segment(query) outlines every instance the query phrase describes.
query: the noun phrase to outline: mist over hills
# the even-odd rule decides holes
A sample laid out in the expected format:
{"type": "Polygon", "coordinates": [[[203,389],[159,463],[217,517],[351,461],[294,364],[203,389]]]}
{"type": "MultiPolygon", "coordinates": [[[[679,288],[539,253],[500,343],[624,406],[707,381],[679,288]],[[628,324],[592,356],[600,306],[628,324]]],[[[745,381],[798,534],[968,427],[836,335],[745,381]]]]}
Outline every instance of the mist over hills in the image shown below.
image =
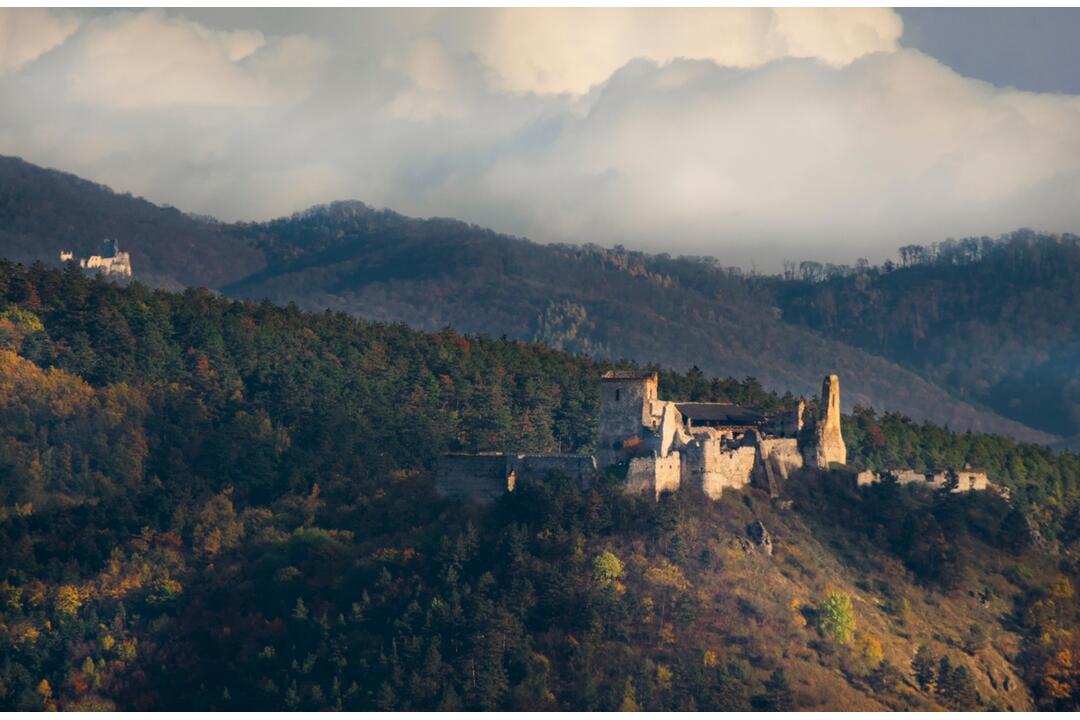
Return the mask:
{"type": "Polygon", "coordinates": [[[429,331],[450,325],[461,331],[541,341],[555,348],[721,376],[754,377],[769,389],[804,394],[815,391],[825,369],[841,374],[845,409],[864,404],[956,428],[998,433],[1048,444],[1078,432],[1075,387],[1075,335],[1066,314],[1077,305],[1066,275],[1060,277],[1054,315],[1036,327],[1025,318],[1047,304],[1040,274],[1022,263],[1009,266],[1016,280],[1003,286],[979,258],[958,271],[970,278],[961,284],[952,275],[932,283],[952,282],[929,314],[909,311],[927,298],[925,266],[784,279],[746,275],[709,259],[681,258],[593,246],[542,245],[450,219],[415,219],[355,202],[335,203],[269,222],[228,224],[197,218],[11,157],[0,159],[0,255],[24,262],[55,262],[61,248],[88,254],[107,235],[131,252],[137,279],[159,287],[208,286],[229,296],[295,304],[305,309],[342,311],[372,320],[399,321],[429,331]],[[1022,346],[1025,361],[1012,369],[1006,353],[1022,346]],[[1052,414],[1039,413],[1040,398],[1058,398],[1052,414]],[[981,311],[983,297],[996,297],[997,315],[981,311]],[[923,335],[913,344],[898,341],[914,327],[923,335]]]}

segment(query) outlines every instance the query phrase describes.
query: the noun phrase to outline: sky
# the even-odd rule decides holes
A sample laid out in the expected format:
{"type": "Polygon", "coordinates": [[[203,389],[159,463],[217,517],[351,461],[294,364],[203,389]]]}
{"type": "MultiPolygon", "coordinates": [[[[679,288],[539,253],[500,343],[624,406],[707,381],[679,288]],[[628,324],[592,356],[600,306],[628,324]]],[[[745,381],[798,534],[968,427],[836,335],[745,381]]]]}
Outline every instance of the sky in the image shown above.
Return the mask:
{"type": "Polygon", "coordinates": [[[700,9],[433,9],[416,10],[90,10],[0,9],[0,153],[70,172],[156,202],[230,221],[270,219],[334,200],[355,199],[411,215],[453,217],[543,242],[589,242],[676,254],[712,255],[727,264],[773,271],[785,260],[882,261],[903,244],[1004,233],[1024,226],[1055,233],[1080,229],[1080,10],[700,9]]]}

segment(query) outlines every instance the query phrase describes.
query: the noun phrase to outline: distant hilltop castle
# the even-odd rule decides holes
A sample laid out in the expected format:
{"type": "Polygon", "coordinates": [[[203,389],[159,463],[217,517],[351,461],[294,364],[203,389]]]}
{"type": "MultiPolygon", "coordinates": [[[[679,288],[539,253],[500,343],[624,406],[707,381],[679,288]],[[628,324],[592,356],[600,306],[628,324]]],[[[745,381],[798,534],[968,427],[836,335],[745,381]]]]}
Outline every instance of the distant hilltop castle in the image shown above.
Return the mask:
{"type": "MultiPolygon", "coordinates": [[[[792,409],[770,416],[733,404],[658,400],[658,376],[655,372],[609,371],[601,377],[600,419],[595,455],[453,454],[441,458],[436,478],[437,491],[444,496],[489,500],[512,490],[524,476],[539,479],[556,472],[587,487],[598,471],[611,466],[626,467],[625,491],[633,494],[646,493],[658,499],[662,493],[687,490],[718,500],[725,489],[737,489],[752,485],[768,490],[775,498],[792,472],[804,468],[825,470],[834,464],[847,465],[847,450],[841,433],[839,377],[834,374],[825,377],[820,398],[811,412],[801,399],[792,409]]],[[[985,473],[964,469],[958,491],[987,488],[985,473]]],[[[878,475],[864,472],[857,477],[858,485],[881,481],[878,475]]],[[[933,487],[942,484],[936,474],[921,478],[933,487]]]]}
{"type": "MultiPolygon", "coordinates": [[[[133,274],[131,262],[129,253],[120,251],[117,240],[107,238],[102,241],[102,255],[93,255],[88,258],[77,258],[79,266],[85,270],[95,271],[104,275],[119,278],[130,279],[133,274]]],[[[60,259],[61,263],[75,262],[74,252],[68,251],[60,251],[60,259]]]]}

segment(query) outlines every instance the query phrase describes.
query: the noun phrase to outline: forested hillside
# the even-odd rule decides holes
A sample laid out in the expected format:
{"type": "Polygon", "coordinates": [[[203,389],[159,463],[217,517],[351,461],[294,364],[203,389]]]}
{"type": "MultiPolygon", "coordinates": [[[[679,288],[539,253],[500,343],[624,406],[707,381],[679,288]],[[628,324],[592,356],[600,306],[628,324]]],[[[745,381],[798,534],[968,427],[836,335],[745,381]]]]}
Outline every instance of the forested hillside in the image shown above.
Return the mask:
{"type": "Polygon", "coordinates": [[[803,324],[826,335],[893,360],[960,396],[1035,428],[1068,436],[1080,436],[1080,236],[1056,237],[1020,231],[998,242],[987,238],[948,241],[931,247],[909,246],[901,249],[902,267],[870,268],[773,284],[786,321],[803,324]]]}
{"type": "Polygon", "coordinates": [[[545,342],[550,347],[686,370],[696,366],[709,373],[756,378],[771,391],[814,392],[824,366],[832,367],[849,381],[844,403],[887,408],[961,429],[1000,433],[1031,441],[1054,441],[1053,430],[1041,431],[968,403],[885,357],[827,337],[808,327],[784,322],[773,289],[736,269],[719,268],[714,260],[652,256],[618,248],[541,245],[447,219],[420,220],[354,203],[337,203],[276,221],[230,225],[192,217],[13,159],[0,159],[0,256],[24,260],[39,258],[55,264],[59,248],[69,247],[87,254],[105,236],[117,236],[123,248],[131,248],[136,277],[156,287],[203,286],[224,290],[229,296],[297,303],[301,309],[341,311],[373,320],[404,323],[433,331],[449,325],[461,331],[545,342]]]}
{"type": "MultiPolygon", "coordinates": [[[[1012,506],[993,493],[937,497],[890,483],[857,492],[847,471],[793,477],[780,504],[759,491],[730,492],[717,504],[683,494],[660,501],[624,496],[614,475],[584,493],[557,478],[522,486],[489,508],[457,505],[434,496],[430,470],[445,450],[588,450],[594,438],[599,375],[611,365],[530,343],[370,323],[347,316],[222,299],[202,290],[171,293],[89,279],[77,270],[26,269],[2,262],[0,279],[0,709],[647,709],[652,710],[1077,708],[1077,507],[1080,496],[1080,458],[997,437],[949,431],[862,409],[844,422],[855,467],[971,462],[1012,490],[1012,506]],[[750,540],[754,521],[769,528],[772,552],[750,540]]],[[[663,371],[661,394],[773,408],[786,403],[756,383],[663,371]]]]}
{"type": "Polygon", "coordinates": [[[401,321],[429,331],[450,325],[462,331],[537,340],[554,347],[605,357],[657,363],[683,371],[696,366],[707,372],[757,377],[768,388],[806,393],[817,389],[821,366],[829,366],[851,380],[844,402],[886,407],[955,427],[1003,433],[1040,442],[1053,438],[960,402],[916,375],[878,357],[778,320],[770,297],[733,269],[719,269],[709,262],[586,246],[544,246],[447,219],[418,220],[352,203],[338,203],[289,218],[242,229],[268,256],[268,269],[223,289],[228,295],[295,303],[309,310],[328,308],[376,320],[401,321]]]}
{"type": "Polygon", "coordinates": [[[264,265],[263,257],[224,225],[211,219],[193,218],[172,207],[161,207],[126,194],[116,194],[110,189],[66,173],[41,168],[16,158],[0,156],[0,257],[29,264],[38,259],[55,265],[60,250],[70,250],[83,257],[98,252],[103,238],[117,238],[123,251],[129,251],[141,281],[166,287],[217,287],[255,272],[264,265]]]}

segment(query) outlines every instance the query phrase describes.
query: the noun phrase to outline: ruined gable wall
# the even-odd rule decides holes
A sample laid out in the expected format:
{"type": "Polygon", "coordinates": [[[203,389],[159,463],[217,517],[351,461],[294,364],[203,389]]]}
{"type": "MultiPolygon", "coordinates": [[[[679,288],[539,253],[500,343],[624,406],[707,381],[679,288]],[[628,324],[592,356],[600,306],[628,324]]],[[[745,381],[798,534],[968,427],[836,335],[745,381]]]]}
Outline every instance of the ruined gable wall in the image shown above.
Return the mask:
{"type": "Polygon", "coordinates": [[[436,491],[444,497],[490,501],[507,492],[507,473],[508,467],[507,456],[499,454],[487,455],[445,455],[440,459],[436,474],[436,491]]]}
{"type": "Polygon", "coordinates": [[[653,415],[659,418],[659,426],[654,440],[655,446],[654,451],[661,457],[665,457],[673,451],[690,440],[691,436],[683,430],[683,419],[674,402],[660,401],[653,401],[653,415]]]}

